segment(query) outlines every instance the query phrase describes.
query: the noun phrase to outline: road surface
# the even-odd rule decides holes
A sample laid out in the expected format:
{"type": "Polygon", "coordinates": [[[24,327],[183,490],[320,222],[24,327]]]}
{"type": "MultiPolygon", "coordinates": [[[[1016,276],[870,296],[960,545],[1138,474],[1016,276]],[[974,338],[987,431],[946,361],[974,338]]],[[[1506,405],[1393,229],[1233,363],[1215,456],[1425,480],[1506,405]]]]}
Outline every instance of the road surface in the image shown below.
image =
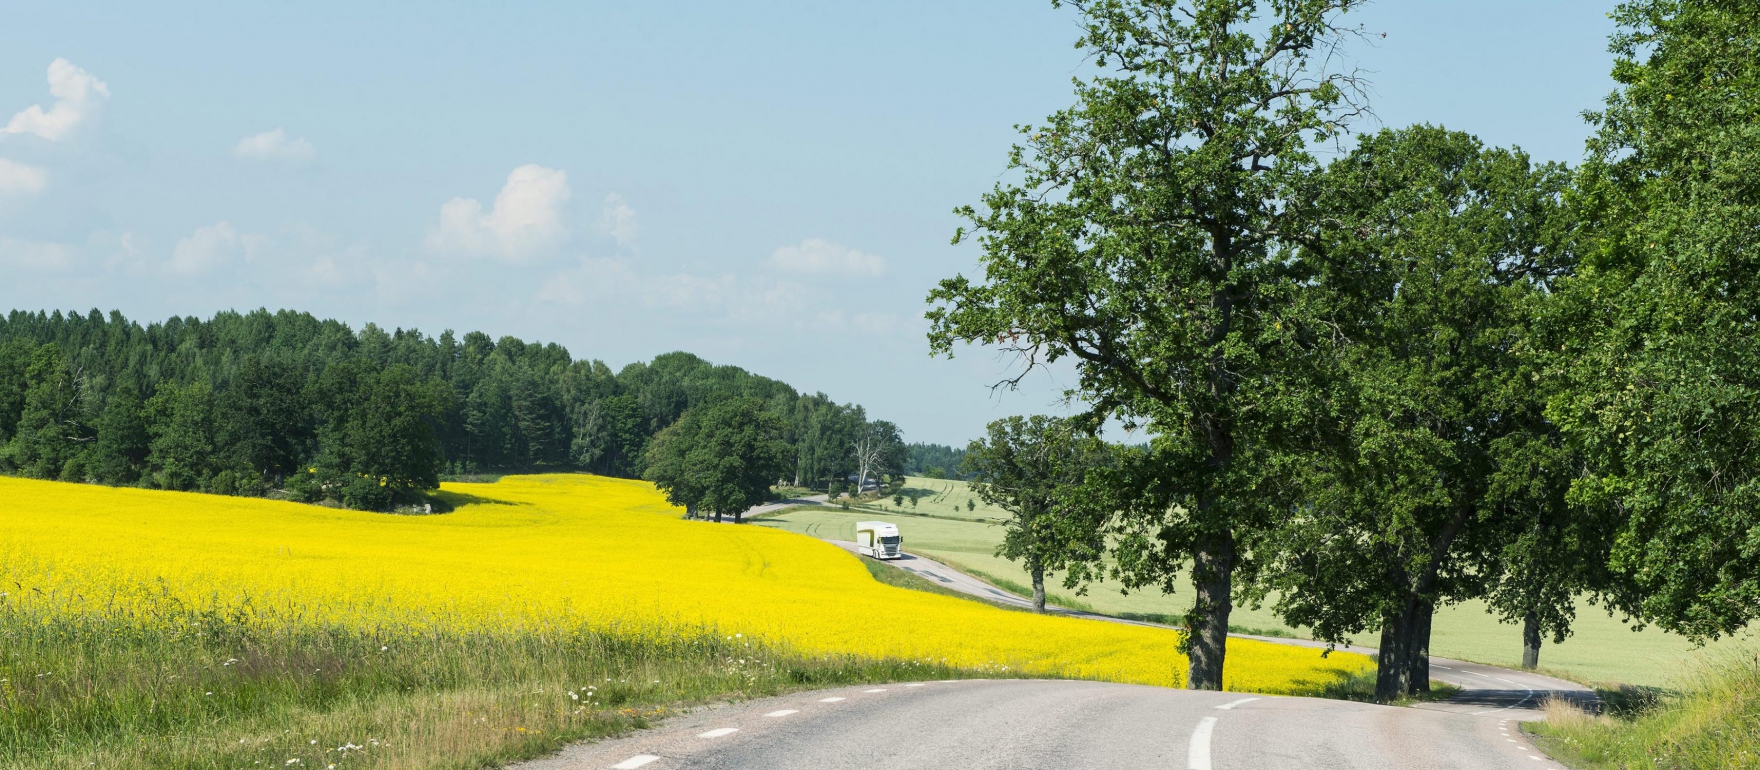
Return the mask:
{"type": "Polygon", "coordinates": [[[852,687],[795,694],[694,712],[627,738],[570,747],[558,756],[518,766],[523,770],[742,768],[839,770],[1049,768],[1234,770],[1238,769],[1489,770],[1560,767],[1530,745],[1515,718],[1459,714],[1329,700],[1193,691],[1096,682],[1029,680],[966,680],[852,687]]]}
{"type": "MultiPolygon", "coordinates": [[[[1483,716],[1513,716],[1520,721],[1539,718],[1541,705],[1547,697],[1567,698],[1587,705],[1597,698],[1591,689],[1575,683],[1529,672],[1443,658],[1431,657],[1431,678],[1457,686],[1462,692],[1445,701],[1417,704],[1415,708],[1483,716]]],[[[901,558],[884,563],[909,571],[946,588],[1002,604],[1030,609],[1031,601],[931,559],[908,553],[901,558]]],[[[1159,625],[1048,605],[1048,611],[1071,616],[1136,625],[1159,625]]],[[[1325,644],[1306,640],[1231,634],[1235,637],[1320,648],[1325,644]]],[[[1357,646],[1340,646],[1342,650],[1374,656],[1376,649],[1357,646]]],[[[856,544],[842,541],[828,541],[854,553],[856,544]]]]}
{"type": "MultiPolygon", "coordinates": [[[[1490,666],[1432,657],[1432,677],[1462,687],[1452,699],[1405,708],[1333,700],[1194,691],[1096,682],[1032,680],[971,680],[855,686],[702,708],[623,739],[571,746],[557,756],[516,766],[522,770],[725,768],[905,769],[946,768],[1186,768],[1190,770],[1276,769],[1477,770],[1561,767],[1539,752],[1520,731],[1520,722],[1539,718],[1538,706],[1548,694],[1590,701],[1594,693],[1571,682],[1490,666]]],[[[1030,607],[1030,601],[930,559],[911,555],[888,563],[954,590],[1013,606],[1030,607]]],[[[1109,622],[1139,623],[1060,608],[1054,611],[1109,622]]],[[[1321,646],[1306,640],[1251,637],[1279,643],[1321,646]]]]}

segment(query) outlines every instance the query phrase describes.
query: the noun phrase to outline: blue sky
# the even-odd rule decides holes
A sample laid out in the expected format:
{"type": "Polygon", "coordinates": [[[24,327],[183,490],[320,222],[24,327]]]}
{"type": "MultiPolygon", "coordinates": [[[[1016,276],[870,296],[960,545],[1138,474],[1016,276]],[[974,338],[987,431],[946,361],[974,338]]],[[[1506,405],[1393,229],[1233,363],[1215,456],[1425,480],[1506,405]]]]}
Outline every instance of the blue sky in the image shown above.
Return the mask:
{"type": "MultiPolygon", "coordinates": [[[[1045,2],[973,0],[957,3],[326,3],[276,4],[0,3],[0,309],[118,309],[140,321],[267,306],[436,334],[446,328],[564,343],[575,356],[621,365],[679,348],[860,404],[903,427],[907,439],[962,444],[1001,415],[1054,411],[1068,372],[1034,375],[1016,392],[991,392],[1011,363],[981,349],[931,360],[924,340],[923,297],[936,280],[976,267],[973,249],[949,246],[955,206],[972,203],[1000,178],[1015,124],[1033,122],[1070,102],[1070,79],[1086,74],[1073,13],[1045,2]]],[[[1371,78],[1378,125],[1435,122],[1551,160],[1575,162],[1588,132],[1580,117],[1609,91],[1606,2],[1381,2],[1355,15],[1374,41],[1348,51],[1371,78]]]]}

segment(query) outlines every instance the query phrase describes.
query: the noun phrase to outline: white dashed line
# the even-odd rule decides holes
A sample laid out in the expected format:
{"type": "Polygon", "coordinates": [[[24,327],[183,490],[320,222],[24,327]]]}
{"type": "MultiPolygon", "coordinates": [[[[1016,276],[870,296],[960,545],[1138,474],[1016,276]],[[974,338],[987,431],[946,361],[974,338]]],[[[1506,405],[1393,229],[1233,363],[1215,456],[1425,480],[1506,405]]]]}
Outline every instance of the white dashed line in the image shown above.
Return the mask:
{"type": "Polygon", "coordinates": [[[1432,663],[1430,667],[1445,670],[1455,670],[1450,667],[1443,666],[1436,664],[1432,663]]]}
{"type": "Polygon", "coordinates": [[[1211,738],[1217,718],[1213,717],[1205,717],[1199,722],[1192,735],[1189,746],[1187,770],[1211,770],[1210,750],[1211,738]]]}
{"type": "Polygon", "coordinates": [[[843,697],[829,697],[820,700],[819,702],[824,703],[831,703],[840,702],[846,699],[843,697]]]}
{"type": "Polygon", "coordinates": [[[613,766],[613,770],[633,770],[644,766],[660,759],[658,756],[652,755],[641,754],[629,758],[613,766]]]}
{"type": "Polygon", "coordinates": [[[876,688],[862,691],[865,693],[879,693],[888,691],[884,688],[876,688]]]}
{"type": "Polygon", "coordinates": [[[798,710],[790,709],[784,709],[764,714],[765,717],[776,718],[785,717],[799,712],[798,710]]]}
{"type": "Polygon", "coordinates": [[[1531,760],[1539,761],[1543,761],[1541,757],[1532,755],[1528,755],[1531,760]]]}
{"type": "Polygon", "coordinates": [[[910,683],[905,685],[905,687],[921,687],[925,685],[921,683],[910,683]]]}
{"type": "Polygon", "coordinates": [[[1229,710],[1249,702],[1261,699],[1257,697],[1250,697],[1241,699],[1225,704],[1214,707],[1220,710],[1229,710]]]}
{"type": "Polygon", "coordinates": [[[710,739],[722,737],[738,732],[738,728],[725,727],[711,730],[707,732],[698,735],[697,737],[705,739],[710,739]]]}

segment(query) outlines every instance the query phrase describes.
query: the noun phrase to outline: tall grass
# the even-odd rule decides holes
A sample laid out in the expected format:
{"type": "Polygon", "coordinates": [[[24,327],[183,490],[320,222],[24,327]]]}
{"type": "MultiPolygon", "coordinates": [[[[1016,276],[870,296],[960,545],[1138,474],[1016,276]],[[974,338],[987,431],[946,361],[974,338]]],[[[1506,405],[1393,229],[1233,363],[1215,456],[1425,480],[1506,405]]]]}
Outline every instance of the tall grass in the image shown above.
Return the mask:
{"type": "Polygon", "coordinates": [[[575,629],[472,633],[396,628],[368,631],[310,625],[265,628],[219,612],[180,611],[174,615],[75,614],[0,599],[0,767],[138,767],[473,768],[544,754],[568,742],[621,733],[693,704],[853,683],[953,677],[971,674],[930,661],[868,660],[845,656],[810,656],[706,630],[682,633],[575,629]]]}
{"type": "Polygon", "coordinates": [[[1545,749],[1577,766],[1594,768],[1760,768],[1760,652],[1730,653],[1704,661],[1684,676],[1677,691],[1665,694],[1618,692],[1603,692],[1604,701],[1610,705],[1605,714],[1590,714],[1563,700],[1547,703],[1547,721],[1532,728],[1545,749]]]}

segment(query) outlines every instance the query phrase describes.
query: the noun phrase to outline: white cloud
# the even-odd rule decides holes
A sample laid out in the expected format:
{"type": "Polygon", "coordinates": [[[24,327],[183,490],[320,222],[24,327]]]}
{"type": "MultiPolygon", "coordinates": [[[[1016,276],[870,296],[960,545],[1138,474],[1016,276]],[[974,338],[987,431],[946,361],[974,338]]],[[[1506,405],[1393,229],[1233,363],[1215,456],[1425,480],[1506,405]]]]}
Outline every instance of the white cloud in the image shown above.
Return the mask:
{"type": "Polygon", "coordinates": [[[283,128],[277,128],[273,130],[245,137],[238,142],[234,149],[235,156],[242,159],[259,160],[279,160],[297,162],[308,162],[316,158],[315,150],[309,141],[303,137],[290,140],[283,128]]]}
{"type": "Polygon", "coordinates": [[[771,266],[788,272],[818,274],[879,275],[884,271],[885,259],[818,238],[810,238],[797,245],[785,246],[775,250],[768,261],[771,266]]]}
{"type": "Polygon", "coordinates": [[[56,242],[0,237],[0,266],[24,270],[43,271],[59,271],[71,266],[78,256],[78,251],[74,246],[56,242]]]}
{"type": "Polygon", "coordinates": [[[0,195],[32,193],[40,192],[46,185],[47,174],[44,169],[20,163],[4,158],[0,158],[0,195]]]}
{"type": "Polygon", "coordinates": [[[57,58],[48,67],[48,79],[51,94],[58,99],[46,110],[40,105],[33,105],[14,115],[0,133],[19,134],[33,134],[52,141],[59,141],[69,136],[76,127],[111,96],[107,85],[82,69],[63,58],[57,58]]]}
{"type": "Polygon", "coordinates": [[[611,236],[621,248],[633,245],[638,231],[636,212],[619,193],[611,193],[605,199],[598,226],[599,234],[611,236]]]}
{"type": "Polygon", "coordinates": [[[561,209],[571,196],[565,171],[529,164],[513,170],[495,200],[492,210],[485,212],[477,199],[455,198],[442,206],[438,226],[427,238],[428,247],[440,251],[465,254],[490,254],[512,261],[520,261],[555,246],[568,236],[561,209]]]}
{"type": "Polygon", "coordinates": [[[243,240],[228,222],[223,221],[212,225],[198,227],[190,236],[180,239],[173,248],[172,270],[182,273],[196,273],[203,272],[231,259],[239,252],[243,240]]]}

